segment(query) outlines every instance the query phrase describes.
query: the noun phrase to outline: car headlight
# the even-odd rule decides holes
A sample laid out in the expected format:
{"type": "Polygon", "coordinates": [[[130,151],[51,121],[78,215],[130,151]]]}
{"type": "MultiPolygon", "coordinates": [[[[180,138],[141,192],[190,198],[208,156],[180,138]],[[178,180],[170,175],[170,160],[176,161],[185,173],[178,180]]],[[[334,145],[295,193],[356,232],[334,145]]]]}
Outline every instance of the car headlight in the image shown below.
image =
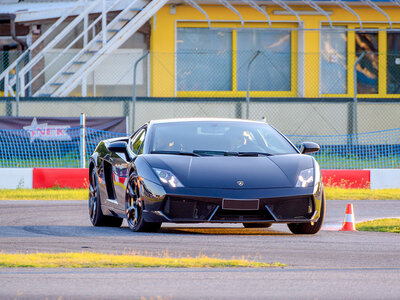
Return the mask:
{"type": "Polygon", "coordinates": [[[173,173],[167,170],[154,168],[153,169],[157,175],[160,181],[165,184],[169,184],[172,187],[183,187],[182,183],[181,183],[173,173]]]}
{"type": "Polygon", "coordinates": [[[314,168],[310,168],[301,171],[298,176],[298,181],[297,179],[296,187],[303,187],[303,188],[312,186],[314,181],[314,168]]]}

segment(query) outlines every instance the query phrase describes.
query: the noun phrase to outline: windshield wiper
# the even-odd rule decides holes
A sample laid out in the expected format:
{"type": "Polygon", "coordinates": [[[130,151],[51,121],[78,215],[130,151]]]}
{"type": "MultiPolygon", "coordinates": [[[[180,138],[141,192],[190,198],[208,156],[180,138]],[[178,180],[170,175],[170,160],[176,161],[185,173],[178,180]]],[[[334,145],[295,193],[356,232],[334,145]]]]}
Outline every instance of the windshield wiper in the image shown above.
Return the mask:
{"type": "Polygon", "coordinates": [[[219,151],[217,150],[193,150],[193,154],[194,153],[204,156],[211,156],[215,155],[228,156],[237,156],[238,152],[219,151]]]}
{"type": "Polygon", "coordinates": [[[268,156],[272,156],[273,154],[265,152],[238,152],[237,156],[261,156],[259,155],[268,156]]]}
{"type": "Polygon", "coordinates": [[[199,157],[202,155],[196,154],[198,153],[188,152],[174,151],[168,150],[162,151],[164,150],[160,150],[158,151],[152,151],[151,154],[166,154],[177,155],[194,156],[199,157]]]}
{"type": "Polygon", "coordinates": [[[252,151],[246,152],[224,151],[212,150],[193,150],[193,153],[202,155],[203,156],[211,156],[215,155],[228,156],[269,156],[274,155],[269,153],[263,152],[256,152],[252,151]]]}
{"type": "Polygon", "coordinates": [[[151,154],[167,154],[176,155],[193,156],[197,157],[206,156],[212,156],[216,155],[225,156],[235,156],[244,157],[248,156],[250,157],[265,156],[270,156],[274,155],[269,153],[263,152],[236,152],[212,150],[193,150],[193,152],[171,151],[173,150],[161,150],[157,151],[152,151],[151,154]]]}

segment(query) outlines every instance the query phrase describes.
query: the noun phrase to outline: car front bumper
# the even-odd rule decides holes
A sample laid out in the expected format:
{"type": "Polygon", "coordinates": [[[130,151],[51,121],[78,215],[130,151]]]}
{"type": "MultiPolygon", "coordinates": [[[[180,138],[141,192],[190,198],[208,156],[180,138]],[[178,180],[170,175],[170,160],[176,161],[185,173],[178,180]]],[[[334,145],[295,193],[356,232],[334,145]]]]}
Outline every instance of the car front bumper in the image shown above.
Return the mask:
{"type": "Polygon", "coordinates": [[[238,190],[226,189],[201,189],[191,188],[176,189],[172,192],[168,191],[161,195],[158,189],[158,196],[152,196],[149,186],[146,188],[145,207],[143,212],[145,221],[152,222],[195,223],[201,223],[205,222],[216,223],[304,223],[309,223],[318,221],[320,215],[322,199],[322,183],[315,188],[291,188],[238,190]]]}

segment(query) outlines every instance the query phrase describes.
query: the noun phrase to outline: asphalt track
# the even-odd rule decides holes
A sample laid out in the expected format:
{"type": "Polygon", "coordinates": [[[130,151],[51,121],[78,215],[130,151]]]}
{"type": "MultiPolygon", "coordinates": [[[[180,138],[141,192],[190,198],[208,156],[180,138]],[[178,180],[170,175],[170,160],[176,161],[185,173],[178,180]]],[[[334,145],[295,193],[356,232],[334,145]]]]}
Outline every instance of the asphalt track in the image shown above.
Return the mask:
{"type": "MultiPolygon", "coordinates": [[[[190,299],[400,299],[400,235],[388,233],[358,232],[338,232],[348,201],[328,201],[325,226],[321,232],[312,236],[293,236],[284,224],[274,225],[268,229],[245,229],[240,225],[182,225],[170,224],[163,226],[159,233],[131,233],[124,223],[123,228],[93,228],[88,219],[86,201],[0,201],[0,251],[5,252],[24,252],[95,251],[113,253],[136,253],[158,255],[167,253],[172,256],[196,256],[200,254],[222,258],[243,257],[259,261],[287,263],[289,267],[269,269],[0,269],[0,299],[7,299],[190,299]]],[[[400,201],[353,201],[357,221],[386,217],[400,217],[400,201]]]]}

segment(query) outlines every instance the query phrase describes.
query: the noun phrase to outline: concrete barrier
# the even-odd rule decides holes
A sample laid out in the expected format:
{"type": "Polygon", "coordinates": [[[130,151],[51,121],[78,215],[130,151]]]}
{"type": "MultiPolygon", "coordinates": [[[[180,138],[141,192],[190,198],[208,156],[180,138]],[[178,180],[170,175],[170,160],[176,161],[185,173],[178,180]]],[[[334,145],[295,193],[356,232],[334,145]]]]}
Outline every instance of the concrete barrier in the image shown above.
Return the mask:
{"type": "Polygon", "coordinates": [[[371,189],[393,188],[399,188],[400,186],[400,169],[372,169],[370,170],[371,174],[370,176],[371,178],[371,189]]]}
{"type": "Polygon", "coordinates": [[[32,184],[33,188],[52,188],[50,187],[84,188],[88,187],[88,169],[84,168],[33,168],[33,180],[32,184]]]}
{"type": "Polygon", "coordinates": [[[18,189],[16,188],[32,189],[33,185],[32,186],[33,180],[33,168],[0,168],[0,189],[18,189]]]}

